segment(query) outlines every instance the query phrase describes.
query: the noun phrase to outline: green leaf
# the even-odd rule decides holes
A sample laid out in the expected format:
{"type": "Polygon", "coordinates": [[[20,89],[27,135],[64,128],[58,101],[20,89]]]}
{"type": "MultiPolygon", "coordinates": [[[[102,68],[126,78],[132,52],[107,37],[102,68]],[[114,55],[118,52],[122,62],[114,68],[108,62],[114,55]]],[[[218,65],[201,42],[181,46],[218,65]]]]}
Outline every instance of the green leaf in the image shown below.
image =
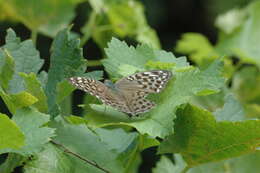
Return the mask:
{"type": "Polygon", "coordinates": [[[172,80],[168,84],[164,91],[157,96],[151,97],[157,104],[157,106],[149,112],[142,116],[144,117],[139,119],[134,119],[129,120],[125,114],[117,112],[112,110],[106,106],[91,106],[96,112],[90,112],[85,116],[89,124],[95,126],[99,127],[118,124],[126,125],[134,127],[142,134],[147,134],[153,137],[159,137],[163,138],[173,133],[173,121],[175,118],[175,109],[181,104],[189,102],[190,98],[195,95],[205,95],[217,92],[222,85],[224,84],[224,80],[221,76],[221,72],[222,62],[218,60],[211,64],[206,70],[202,71],[192,67],[185,69],[180,69],[173,72],[174,75],[172,80]]]}
{"type": "Polygon", "coordinates": [[[0,87],[0,95],[8,108],[10,112],[14,114],[15,113],[17,109],[30,106],[38,101],[38,99],[29,93],[24,91],[16,94],[6,94],[0,87]]]}
{"type": "Polygon", "coordinates": [[[79,46],[80,42],[79,40],[74,38],[70,38],[70,34],[68,29],[64,29],[58,33],[52,45],[52,48],[50,64],[50,68],[48,72],[48,80],[47,82],[45,91],[48,99],[48,106],[49,110],[48,110],[51,115],[51,116],[55,116],[59,114],[57,103],[57,87],[59,83],[68,78],[72,76],[76,76],[84,73],[86,64],[84,59],[82,55],[82,50],[79,46]]]}
{"type": "MultiPolygon", "coordinates": [[[[181,39],[177,42],[176,51],[183,54],[189,54],[189,56],[196,64],[197,65],[202,68],[206,68],[211,63],[222,55],[223,57],[223,53],[217,51],[215,48],[209,41],[206,37],[198,33],[186,33],[184,34],[183,34],[181,39]]],[[[235,68],[233,64],[231,59],[228,59],[228,57],[224,57],[226,58],[223,58],[224,64],[224,76],[228,78],[231,78],[235,70],[235,68]]]]}
{"type": "Polygon", "coordinates": [[[14,121],[10,120],[8,116],[0,113],[0,151],[4,149],[19,149],[25,145],[25,138],[23,133],[14,121]]]}
{"type": "Polygon", "coordinates": [[[175,163],[174,165],[173,163],[170,159],[165,156],[161,156],[161,158],[159,162],[157,162],[155,169],[154,167],[152,172],[155,173],[182,173],[182,171],[186,165],[186,163],[182,160],[181,156],[176,154],[174,159],[175,163]]]}
{"type": "Polygon", "coordinates": [[[236,9],[232,9],[225,13],[218,16],[216,20],[215,25],[221,30],[228,34],[232,33],[232,32],[243,24],[244,21],[246,17],[246,14],[244,10],[238,9],[234,8],[236,9]]]}
{"type": "Polygon", "coordinates": [[[241,10],[240,13],[245,13],[246,16],[248,16],[241,25],[240,27],[229,34],[223,33],[225,32],[220,33],[219,41],[218,42],[216,47],[217,51],[221,53],[222,54],[230,55],[234,55],[238,56],[243,62],[258,64],[256,65],[260,66],[260,59],[259,61],[260,52],[259,48],[258,43],[260,39],[260,30],[259,32],[260,25],[260,21],[258,20],[260,16],[260,3],[259,1],[255,1],[250,4],[246,8],[241,10]]]}
{"type": "Polygon", "coordinates": [[[43,125],[47,123],[49,120],[49,116],[32,109],[28,108],[18,109],[17,111],[13,116],[12,120],[18,125],[20,129],[23,133],[25,137],[25,144],[22,148],[18,149],[5,149],[0,151],[0,153],[4,153],[8,152],[17,153],[23,155],[29,155],[34,154],[40,151],[45,144],[50,140],[50,137],[54,136],[54,129],[52,129],[48,127],[43,127],[43,125]]]}
{"type": "Polygon", "coordinates": [[[236,121],[243,120],[245,119],[244,112],[242,105],[236,100],[234,96],[230,94],[225,96],[225,103],[222,109],[217,109],[214,113],[217,121],[236,121]]]}
{"type": "Polygon", "coordinates": [[[82,31],[87,35],[92,34],[95,40],[102,46],[103,46],[110,40],[112,36],[117,35],[120,37],[124,37],[128,36],[133,37],[138,41],[149,45],[155,48],[160,48],[160,43],[156,33],[147,23],[144,12],[144,8],[142,4],[135,0],[125,0],[99,1],[101,0],[95,1],[91,0],[90,4],[94,9],[99,16],[90,19],[90,21],[84,26],[82,31]]]}
{"type": "Polygon", "coordinates": [[[32,0],[24,1],[15,0],[11,0],[5,3],[4,1],[0,2],[1,6],[3,6],[3,13],[9,14],[9,17],[21,22],[33,31],[40,31],[45,34],[49,36],[55,36],[58,31],[62,28],[66,27],[71,21],[75,17],[74,11],[75,5],[83,0],[70,0],[56,1],[48,0],[36,2],[32,0]]]}
{"type": "Polygon", "coordinates": [[[259,88],[260,82],[260,73],[258,69],[258,68],[252,66],[250,67],[245,67],[238,71],[236,73],[233,79],[232,84],[232,89],[238,98],[244,103],[260,103],[260,92],[258,88],[259,88]]]}
{"type": "Polygon", "coordinates": [[[256,152],[256,153],[245,155],[240,157],[222,161],[218,162],[204,164],[190,169],[187,173],[209,173],[207,172],[214,173],[220,173],[227,172],[227,171],[231,173],[258,173],[260,168],[259,164],[258,164],[260,161],[260,152],[256,152]]]}
{"type": "Polygon", "coordinates": [[[47,99],[40,82],[38,80],[35,74],[33,73],[28,74],[22,73],[20,73],[20,76],[23,77],[23,78],[25,82],[26,91],[36,97],[39,100],[33,105],[41,112],[46,113],[48,109],[47,106],[47,99]]]}
{"type": "Polygon", "coordinates": [[[118,159],[119,154],[116,150],[111,150],[111,146],[109,146],[100,139],[100,137],[95,134],[90,130],[89,130],[87,126],[83,124],[77,125],[73,124],[75,125],[66,124],[59,122],[56,123],[51,126],[57,128],[56,131],[57,136],[54,139],[54,141],[60,144],[61,144],[71,151],[80,155],[80,156],[96,163],[103,168],[110,171],[111,172],[119,172],[119,173],[123,172],[123,167],[122,162],[118,159]]]}
{"type": "Polygon", "coordinates": [[[182,53],[189,54],[192,60],[196,62],[199,66],[205,66],[212,62],[214,60],[219,57],[219,55],[214,49],[214,48],[206,37],[201,34],[197,33],[187,33],[183,34],[181,39],[177,42],[176,51],[182,53]]]}
{"type": "Polygon", "coordinates": [[[20,40],[16,35],[14,31],[8,28],[7,32],[6,41],[6,45],[5,43],[4,47],[8,52],[9,55],[13,58],[15,65],[14,70],[14,74],[12,79],[10,82],[9,87],[9,92],[12,93],[16,93],[24,90],[23,81],[23,79],[17,74],[20,72],[29,73],[31,72],[36,73],[39,71],[43,64],[43,60],[39,58],[39,53],[35,48],[31,40],[27,40],[22,42],[20,40]]]}
{"type": "Polygon", "coordinates": [[[9,81],[11,80],[14,73],[14,61],[12,57],[8,55],[8,54],[7,50],[5,53],[1,48],[0,50],[0,57],[1,61],[0,68],[0,84],[2,88],[6,91],[9,89],[9,81]]]}
{"type": "MultiPolygon", "coordinates": [[[[149,61],[157,61],[167,63],[175,63],[176,68],[179,68],[187,66],[186,58],[182,57],[183,58],[175,58],[175,56],[171,53],[160,50],[154,50],[146,45],[139,45],[135,48],[131,46],[129,47],[126,43],[115,38],[114,37],[108,45],[108,48],[105,49],[106,54],[108,58],[102,61],[104,65],[107,72],[112,76],[117,78],[122,77],[122,74],[117,73],[122,69],[122,66],[126,65],[130,65],[141,71],[142,70],[144,70],[144,68],[149,61]]],[[[133,72],[129,70],[128,75],[129,75],[133,72]]]]}
{"type": "Polygon", "coordinates": [[[184,159],[190,167],[192,167],[204,163],[226,159],[255,151],[258,146],[259,148],[260,130],[260,120],[250,120],[239,122],[234,122],[226,121],[216,122],[213,115],[207,111],[191,105],[186,105],[185,107],[177,111],[177,118],[175,122],[175,134],[170,136],[164,141],[161,144],[159,150],[160,153],[181,153],[184,159]],[[185,130],[182,129],[185,127],[185,130]]]}
{"type": "Polygon", "coordinates": [[[46,146],[45,144],[44,150],[38,153],[34,156],[35,158],[31,161],[26,163],[26,166],[25,164],[24,169],[25,173],[36,173],[34,172],[41,173],[70,173],[75,171],[73,170],[78,168],[76,167],[74,167],[72,162],[71,162],[69,157],[62,151],[55,146],[51,144],[47,144],[46,146]]]}

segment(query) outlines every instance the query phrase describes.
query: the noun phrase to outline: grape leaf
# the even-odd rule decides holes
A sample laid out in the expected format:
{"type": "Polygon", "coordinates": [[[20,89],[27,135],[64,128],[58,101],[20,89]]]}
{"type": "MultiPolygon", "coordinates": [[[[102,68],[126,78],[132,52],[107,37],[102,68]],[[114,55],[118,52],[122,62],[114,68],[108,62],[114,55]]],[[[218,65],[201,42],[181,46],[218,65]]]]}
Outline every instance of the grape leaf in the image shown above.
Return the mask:
{"type": "Polygon", "coordinates": [[[178,109],[177,114],[177,118],[175,121],[175,134],[170,136],[164,141],[161,144],[159,150],[160,153],[181,153],[184,159],[190,167],[192,167],[202,163],[204,163],[226,159],[255,151],[258,146],[259,148],[260,130],[260,120],[250,120],[239,122],[235,122],[225,121],[217,122],[214,117],[211,113],[207,111],[191,105],[185,105],[182,109],[178,109]]]}
{"type": "Polygon", "coordinates": [[[35,48],[31,40],[27,40],[22,42],[21,43],[20,38],[16,37],[16,35],[14,31],[10,29],[7,29],[6,43],[3,48],[7,50],[8,54],[11,56],[14,61],[14,74],[12,79],[10,82],[9,87],[9,92],[12,93],[17,93],[24,90],[23,81],[22,77],[17,73],[21,72],[28,73],[32,72],[36,74],[39,71],[43,64],[43,60],[41,59],[40,58],[39,53],[35,48]]]}
{"type": "Polygon", "coordinates": [[[67,29],[63,29],[65,30],[60,31],[55,38],[54,42],[52,44],[52,48],[50,64],[50,68],[48,72],[48,79],[45,90],[47,96],[48,106],[48,110],[51,115],[52,116],[56,116],[59,112],[57,104],[57,89],[59,82],[61,82],[66,79],[72,76],[77,76],[84,73],[86,67],[85,66],[86,64],[83,57],[81,48],[79,48],[80,41],[78,39],[74,38],[70,38],[69,30],[67,29]]]}
{"type": "Polygon", "coordinates": [[[57,128],[56,131],[57,136],[54,139],[54,141],[60,144],[61,144],[71,151],[78,154],[83,157],[89,160],[93,161],[103,168],[110,171],[111,172],[123,172],[123,167],[122,163],[119,159],[118,157],[119,153],[114,150],[111,150],[110,146],[107,145],[107,144],[100,140],[100,138],[90,130],[89,130],[87,126],[83,124],[75,125],[65,124],[61,122],[57,122],[52,124],[52,128],[53,127],[57,128]]]}

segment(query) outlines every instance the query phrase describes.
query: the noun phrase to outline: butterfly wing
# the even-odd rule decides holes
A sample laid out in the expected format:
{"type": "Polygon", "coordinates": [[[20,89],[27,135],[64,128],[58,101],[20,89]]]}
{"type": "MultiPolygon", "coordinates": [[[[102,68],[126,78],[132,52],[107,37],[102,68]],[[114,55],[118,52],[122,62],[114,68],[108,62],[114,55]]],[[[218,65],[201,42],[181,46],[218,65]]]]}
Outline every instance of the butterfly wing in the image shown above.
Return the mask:
{"type": "Polygon", "coordinates": [[[152,71],[142,72],[131,75],[120,80],[115,83],[116,88],[122,93],[123,93],[127,102],[128,106],[131,111],[131,114],[134,115],[141,113],[147,112],[148,111],[156,105],[152,102],[144,98],[150,93],[158,93],[162,91],[165,87],[170,78],[171,78],[172,74],[170,71],[162,70],[154,70],[152,71]]]}
{"type": "Polygon", "coordinates": [[[140,72],[121,79],[115,83],[116,87],[122,90],[135,90],[142,91],[148,93],[158,93],[162,91],[165,87],[170,78],[171,78],[172,74],[170,71],[164,70],[151,70],[153,71],[140,72]]]}
{"type": "Polygon", "coordinates": [[[81,90],[85,91],[101,100],[103,104],[109,105],[123,112],[129,113],[131,112],[126,103],[124,97],[121,96],[121,95],[114,92],[109,88],[101,82],[96,80],[91,79],[82,77],[71,77],[70,79],[69,77],[69,82],[76,87],[81,90]]]}

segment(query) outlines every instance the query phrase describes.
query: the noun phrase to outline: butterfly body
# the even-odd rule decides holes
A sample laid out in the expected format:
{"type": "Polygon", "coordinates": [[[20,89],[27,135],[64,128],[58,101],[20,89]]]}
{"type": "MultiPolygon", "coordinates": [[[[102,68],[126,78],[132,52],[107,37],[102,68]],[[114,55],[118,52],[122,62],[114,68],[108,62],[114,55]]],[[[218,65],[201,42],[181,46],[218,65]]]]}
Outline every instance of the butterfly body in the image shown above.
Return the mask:
{"type": "Polygon", "coordinates": [[[161,70],[154,70],[150,71],[137,73],[121,79],[116,82],[115,84],[108,80],[105,81],[105,83],[91,79],[79,77],[73,77],[69,79],[70,83],[82,90],[90,94],[95,96],[103,102],[103,103],[111,106],[122,112],[127,113],[131,115],[137,115],[148,111],[155,106],[155,103],[144,98],[150,93],[159,93],[166,85],[172,75],[171,71],[161,70]]]}

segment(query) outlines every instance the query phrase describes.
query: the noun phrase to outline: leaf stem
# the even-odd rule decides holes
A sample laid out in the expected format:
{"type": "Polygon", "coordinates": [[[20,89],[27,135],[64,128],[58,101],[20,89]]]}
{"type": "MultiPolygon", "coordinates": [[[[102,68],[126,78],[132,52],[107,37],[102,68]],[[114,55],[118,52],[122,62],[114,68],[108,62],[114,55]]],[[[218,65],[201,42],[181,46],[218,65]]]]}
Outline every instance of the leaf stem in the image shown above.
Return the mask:
{"type": "Polygon", "coordinates": [[[180,172],[182,173],[186,173],[190,168],[191,167],[187,166],[180,172]]]}
{"type": "Polygon", "coordinates": [[[100,166],[95,162],[87,159],[83,157],[78,154],[73,152],[61,144],[56,142],[53,140],[50,141],[50,142],[62,148],[64,151],[65,152],[74,156],[93,166],[97,168],[106,173],[110,173],[109,171],[104,168],[103,168],[100,166]]]}
{"type": "Polygon", "coordinates": [[[80,46],[82,47],[90,38],[95,27],[95,23],[97,15],[97,13],[93,10],[91,13],[87,23],[85,25],[82,30],[84,35],[83,36],[81,40],[81,42],[80,46]]]}
{"type": "Polygon", "coordinates": [[[37,37],[37,29],[36,31],[35,29],[31,31],[31,39],[36,47],[37,37]]]}

